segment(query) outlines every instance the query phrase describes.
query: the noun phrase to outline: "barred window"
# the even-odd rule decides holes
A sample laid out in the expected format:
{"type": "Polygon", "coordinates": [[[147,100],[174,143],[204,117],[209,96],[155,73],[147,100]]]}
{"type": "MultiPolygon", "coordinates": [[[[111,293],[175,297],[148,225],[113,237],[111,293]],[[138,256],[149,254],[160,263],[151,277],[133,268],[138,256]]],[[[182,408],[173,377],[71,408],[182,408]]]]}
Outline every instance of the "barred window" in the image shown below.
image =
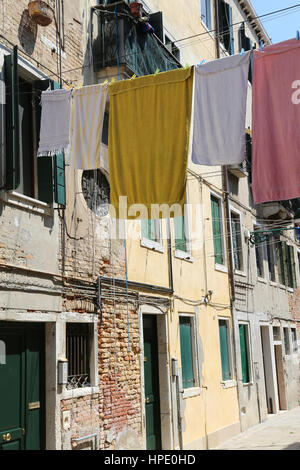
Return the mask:
{"type": "Polygon", "coordinates": [[[67,388],[70,389],[90,386],[90,372],[89,368],[90,346],[89,324],[73,323],[67,323],[66,330],[66,353],[68,361],[68,381],[67,388]]]}

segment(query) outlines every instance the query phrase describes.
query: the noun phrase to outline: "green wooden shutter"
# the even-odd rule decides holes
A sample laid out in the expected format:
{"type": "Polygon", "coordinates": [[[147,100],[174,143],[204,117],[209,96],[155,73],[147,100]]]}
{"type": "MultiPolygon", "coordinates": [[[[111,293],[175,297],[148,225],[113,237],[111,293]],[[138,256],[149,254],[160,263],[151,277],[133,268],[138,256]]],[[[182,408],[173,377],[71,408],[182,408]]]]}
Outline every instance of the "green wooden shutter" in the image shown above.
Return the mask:
{"type": "MultiPolygon", "coordinates": [[[[46,203],[51,204],[53,203],[53,158],[46,156],[44,157],[37,157],[38,183],[38,199],[46,203]]],[[[42,112],[40,101],[41,92],[42,92],[48,89],[50,85],[50,80],[40,80],[35,82],[34,88],[37,93],[38,98],[35,107],[35,119],[37,152],[39,141],[40,136],[41,118],[41,110],[42,112]]]]}
{"type": "Polygon", "coordinates": [[[222,379],[223,381],[230,380],[231,378],[231,374],[229,360],[228,340],[227,327],[227,322],[224,320],[219,320],[219,325],[220,347],[221,357],[222,375],[222,379]]]}
{"type": "Polygon", "coordinates": [[[282,274],[282,242],[278,241],[276,245],[276,256],[278,272],[278,279],[280,284],[284,284],[284,280],[282,274]]]}
{"type": "Polygon", "coordinates": [[[289,253],[289,258],[291,274],[291,283],[290,287],[294,288],[298,288],[297,287],[296,270],[295,263],[294,249],[293,246],[289,245],[290,246],[287,246],[289,253]]]}
{"type": "Polygon", "coordinates": [[[143,219],[141,222],[141,227],[142,237],[148,239],[148,224],[149,226],[148,222],[150,222],[146,219],[143,219]]]}
{"type": "MultiPolygon", "coordinates": [[[[55,156],[54,163],[54,198],[55,202],[63,206],[67,205],[66,204],[66,198],[65,175],[65,158],[64,153],[60,153],[55,156]]],[[[53,90],[61,88],[60,84],[55,81],[51,81],[51,87],[53,90]]]]}
{"type": "Polygon", "coordinates": [[[213,237],[214,249],[215,259],[215,263],[223,265],[223,259],[222,236],[221,222],[220,213],[220,204],[218,198],[211,197],[211,205],[212,219],[213,237]]]}
{"type": "Polygon", "coordinates": [[[283,263],[284,281],[284,285],[288,286],[290,284],[289,279],[289,253],[288,248],[286,242],[282,242],[282,251],[283,263]]]}
{"type": "Polygon", "coordinates": [[[18,48],[15,46],[12,54],[5,56],[4,62],[5,72],[6,100],[5,112],[6,130],[6,188],[12,190],[16,189],[20,183],[20,142],[19,107],[19,89],[18,66],[18,48]]]}
{"type": "Polygon", "coordinates": [[[248,347],[247,340],[246,325],[239,325],[240,343],[241,358],[242,370],[242,379],[243,383],[249,383],[250,379],[249,368],[249,360],[248,347]]]}
{"type": "Polygon", "coordinates": [[[55,202],[63,206],[67,205],[66,204],[66,200],[65,179],[65,160],[64,155],[62,152],[61,154],[57,154],[55,157],[55,161],[54,168],[55,166],[54,179],[54,188],[55,186],[54,198],[55,202]]]}
{"type": "Polygon", "coordinates": [[[185,229],[184,216],[180,216],[182,217],[174,217],[174,222],[175,242],[175,248],[176,250],[180,250],[186,252],[187,250],[186,244],[185,229]]]}
{"type": "Polygon", "coordinates": [[[187,317],[180,317],[179,323],[180,325],[180,339],[181,357],[182,379],[183,384],[183,388],[189,388],[194,387],[194,375],[193,364],[192,341],[192,337],[191,318],[187,317]]]}

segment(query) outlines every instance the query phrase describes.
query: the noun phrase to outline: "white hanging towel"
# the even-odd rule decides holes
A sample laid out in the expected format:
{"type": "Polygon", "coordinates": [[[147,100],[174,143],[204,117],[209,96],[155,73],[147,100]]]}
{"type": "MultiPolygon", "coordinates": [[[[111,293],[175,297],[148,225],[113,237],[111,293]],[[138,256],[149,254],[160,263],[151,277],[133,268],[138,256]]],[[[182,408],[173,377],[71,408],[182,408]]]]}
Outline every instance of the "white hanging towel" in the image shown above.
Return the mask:
{"type": "Polygon", "coordinates": [[[84,170],[97,169],[101,168],[101,141],[104,115],[108,89],[107,85],[98,84],[80,88],[73,91],[73,101],[71,111],[71,163],[75,168],[84,170]]]}
{"type": "Polygon", "coordinates": [[[210,62],[195,68],[194,117],[192,160],[195,164],[212,166],[221,165],[240,164],[245,158],[245,127],[248,78],[251,50],[242,55],[238,54],[210,62]]]}
{"type": "Polygon", "coordinates": [[[38,152],[38,156],[48,156],[63,152],[68,147],[70,138],[70,114],[71,94],[71,90],[57,89],[59,90],[47,91],[42,92],[41,99],[42,110],[41,115],[41,121],[40,138],[38,152]]]}

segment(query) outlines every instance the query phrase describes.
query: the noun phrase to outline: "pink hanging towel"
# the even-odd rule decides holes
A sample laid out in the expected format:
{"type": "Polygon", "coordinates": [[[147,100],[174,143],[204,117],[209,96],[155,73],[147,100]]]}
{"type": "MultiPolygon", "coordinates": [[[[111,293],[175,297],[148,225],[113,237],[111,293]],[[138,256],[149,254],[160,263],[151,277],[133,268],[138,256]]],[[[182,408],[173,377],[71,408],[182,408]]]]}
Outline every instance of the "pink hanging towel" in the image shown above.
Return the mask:
{"type": "Polygon", "coordinates": [[[264,202],[286,200],[300,197],[300,40],[293,39],[269,46],[262,51],[254,51],[253,64],[253,127],[252,140],[253,144],[252,183],[254,203],[258,204],[264,202]]]}

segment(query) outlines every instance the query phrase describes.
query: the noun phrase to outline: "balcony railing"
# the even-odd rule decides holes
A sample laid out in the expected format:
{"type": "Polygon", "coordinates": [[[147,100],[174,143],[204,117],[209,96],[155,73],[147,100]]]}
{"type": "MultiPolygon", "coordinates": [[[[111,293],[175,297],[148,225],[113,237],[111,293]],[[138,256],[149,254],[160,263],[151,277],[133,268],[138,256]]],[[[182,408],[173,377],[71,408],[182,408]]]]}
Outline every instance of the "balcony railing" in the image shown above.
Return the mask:
{"type": "Polygon", "coordinates": [[[155,73],[158,68],[160,72],[176,69],[181,67],[180,62],[160,40],[154,33],[144,31],[145,22],[139,19],[133,18],[130,14],[127,3],[118,4],[117,10],[108,6],[105,8],[94,8],[93,11],[98,15],[98,32],[97,37],[92,38],[94,69],[97,72],[108,67],[126,68],[130,74],[135,74],[139,76],[147,75],[155,73]]]}

